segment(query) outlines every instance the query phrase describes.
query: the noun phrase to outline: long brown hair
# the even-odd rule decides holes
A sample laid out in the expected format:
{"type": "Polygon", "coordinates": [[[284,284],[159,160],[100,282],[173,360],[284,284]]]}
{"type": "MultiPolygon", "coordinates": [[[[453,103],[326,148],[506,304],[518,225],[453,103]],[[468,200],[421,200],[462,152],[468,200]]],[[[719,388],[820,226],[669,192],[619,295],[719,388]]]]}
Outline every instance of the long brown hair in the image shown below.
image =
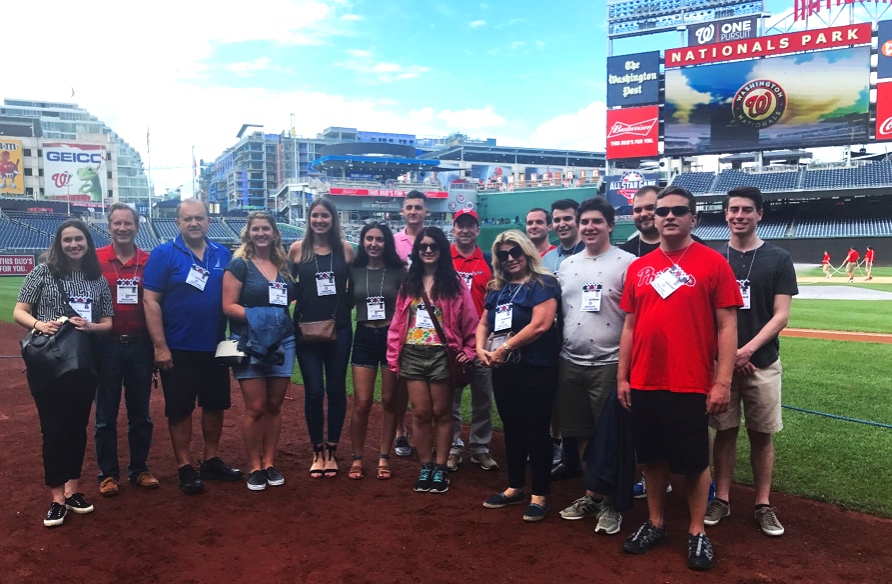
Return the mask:
{"type": "Polygon", "coordinates": [[[86,224],[78,219],[68,219],[59,225],[55,233],[51,247],[42,255],[41,259],[47,266],[53,276],[64,279],[68,277],[72,270],[69,265],[69,260],[62,249],[61,236],[62,231],[70,227],[80,230],[84,235],[88,248],[81,261],[81,270],[89,281],[100,278],[102,274],[93,238],[86,224]]]}
{"type": "Polygon", "coordinates": [[[332,220],[331,227],[327,235],[327,242],[333,253],[345,258],[344,241],[344,237],[341,228],[337,209],[333,202],[326,197],[318,197],[310,205],[307,212],[305,235],[302,241],[300,263],[306,263],[312,261],[315,256],[314,246],[317,237],[310,227],[310,216],[314,208],[318,206],[322,206],[330,213],[332,220]]]}
{"type": "Polygon", "coordinates": [[[274,234],[271,244],[270,259],[275,266],[278,273],[282,275],[287,281],[294,281],[287,267],[287,258],[285,254],[280,232],[274,216],[267,211],[253,211],[247,217],[247,222],[241,233],[241,245],[234,253],[232,257],[248,259],[255,257],[256,253],[255,245],[250,236],[250,230],[253,222],[260,220],[267,221],[271,227],[274,234]]]}

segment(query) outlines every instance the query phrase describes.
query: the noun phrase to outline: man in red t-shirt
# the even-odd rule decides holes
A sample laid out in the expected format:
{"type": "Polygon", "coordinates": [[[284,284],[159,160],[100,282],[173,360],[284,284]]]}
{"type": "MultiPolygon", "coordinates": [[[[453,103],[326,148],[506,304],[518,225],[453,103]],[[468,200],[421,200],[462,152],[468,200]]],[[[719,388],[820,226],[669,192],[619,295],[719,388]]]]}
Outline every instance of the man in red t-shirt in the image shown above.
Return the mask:
{"type": "Polygon", "coordinates": [[[734,274],[724,257],[704,245],[693,241],[690,235],[696,222],[696,203],[693,195],[682,187],[669,187],[658,194],[654,218],[661,237],[659,249],[638,259],[629,266],[620,308],[627,312],[621,338],[617,379],[618,401],[631,412],[635,451],[647,477],[649,519],[624,542],[625,552],[640,554],[667,538],[663,523],[666,485],[669,471],[684,475],[690,518],[688,533],[688,566],[698,571],[713,568],[713,549],[703,529],[710,481],[708,431],[708,415],[726,412],[729,402],[731,380],[737,348],[736,311],[743,303],[734,274]]]}
{"type": "Polygon", "coordinates": [[[827,279],[830,279],[832,274],[831,273],[830,256],[829,252],[825,250],[822,261],[822,269],[827,279]]]}
{"type": "Polygon", "coordinates": [[[846,259],[845,258],[846,273],[849,279],[848,282],[851,283],[853,282],[855,268],[857,267],[860,255],[856,250],[853,245],[849,250],[846,259]]]}
{"type": "Polygon", "coordinates": [[[139,217],[135,210],[121,202],[109,206],[108,227],[113,243],[96,250],[103,276],[107,279],[113,298],[115,314],[110,334],[99,339],[103,349],[97,352],[99,380],[96,396],[95,443],[100,485],[99,491],[102,496],[118,495],[120,478],[117,441],[117,422],[123,383],[128,420],[128,436],[130,459],[127,471],[130,482],[146,489],[153,489],[159,487],[159,482],[148,469],[147,462],[153,434],[153,425],[149,408],[154,361],[153,345],[147,332],[143,301],[143,271],[150,254],[135,245],[135,238],[139,228],[139,217]]]}
{"type": "MultiPolygon", "coordinates": [[[[483,252],[476,244],[479,233],[479,215],[472,209],[463,208],[454,214],[452,234],[455,242],[451,247],[451,255],[455,269],[470,290],[478,318],[482,315],[487,286],[492,277],[491,256],[483,252]]],[[[468,443],[472,462],[479,465],[484,470],[495,470],[499,466],[488,451],[492,435],[492,369],[474,361],[474,373],[470,384],[471,398],[471,425],[468,443]]],[[[463,459],[462,452],[464,444],[461,438],[462,424],[461,405],[464,388],[456,388],[453,407],[454,429],[453,442],[447,462],[448,470],[455,472],[463,459]]]]}
{"type": "Polygon", "coordinates": [[[866,272],[866,276],[865,280],[872,280],[872,267],[874,263],[875,259],[875,251],[871,246],[867,246],[867,249],[865,253],[864,260],[866,272]]]}

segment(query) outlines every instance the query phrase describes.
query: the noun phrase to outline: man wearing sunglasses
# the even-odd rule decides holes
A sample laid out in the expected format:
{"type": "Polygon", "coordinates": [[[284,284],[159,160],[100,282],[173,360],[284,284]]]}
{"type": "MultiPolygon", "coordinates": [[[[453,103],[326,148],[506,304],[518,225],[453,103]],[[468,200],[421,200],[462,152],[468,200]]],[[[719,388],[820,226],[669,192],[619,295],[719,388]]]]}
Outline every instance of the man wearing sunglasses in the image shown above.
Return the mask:
{"type": "MultiPolygon", "coordinates": [[[[656,227],[654,213],[656,206],[657,195],[660,189],[656,186],[648,185],[640,188],[633,196],[632,213],[633,220],[638,231],[636,236],[617,246],[621,249],[636,256],[640,257],[658,249],[660,241],[660,235],[656,227]]],[[[692,239],[699,243],[703,243],[700,238],[692,234],[692,239]]]]}
{"type": "MultiPolygon", "coordinates": [[[[564,441],[565,456],[571,440],[577,449],[576,460],[580,458],[593,438],[602,417],[605,404],[616,383],[620,336],[625,315],[619,304],[628,267],[636,257],[613,246],[610,239],[615,220],[615,211],[603,197],[594,197],[583,202],[578,209],[579,230],[584,246],[583,251],[566,259],[561,265],[557,275],[561,286],[561,306],[563,318],[563,339],[558,368],[557,408],[564,441]]],[[[621,515],[614,508],[613,501],[599,495],[594,488],[597,481],[588,481],[586,493],[561,512],[561,518],[569,520],[598,517],[595,532],[607,535],[616,534],[621,528],[621,515]]],[[[592,448],[604,448],[605,452],[618,445],[614,439],[592,442],[592,448]]],[[[630,494],[633,475],[629,471],[625,492],[630,494]]],[[[612,467],[607,474],[612,478],[617,474],[612,467]]],[[[616,489],[617,481],[611,480],[612,491],[616,489]]],[[[631,504],[631,496],[627,495],[627,503],[631,504]]]]}
{"type": "MultiPolygon", "coordinates": [[[[487,286],[492,277],[492,257],[477,246],[477,238],[480,232],[478,213],[472,209],[462,208],[454,214],[452,233],[454,242],[451,246],[451,254],[456,271],[469,288],[478,318],[483,314],[487,286]]],[[[488,450],[492,435],[492,369],[481,364],[479,360],[475,360],[473,376],[470,383],[471,399],[471,425],[468,444],[472,462],[479,465],[484,470],[498,470],[498,465],[488,450]]],[[[447,468],[452,472],[456,471],[463,460],[462,451],[465,445],[461,438],[462,424],[461,405],[464,388],[457,388],[454,396],[453,415],[455,424],[453,442],[447,462],[447,468]]]]}
{"type": "Polygon", "coordinates": [[[737,349],[737,308],[743,304],[737,281],[726,259],[706,246],[693,241],[690,235],[696,223],[696,202],[693,194],[681,187],[669,187],[658,193],[654,215],[661,242],[657,250],[634,261],[629,268],[620,305],[626,316],[621,337],[617,378],[619,403],[631,412],[634,444],[638,461],[644,468],[650,488],[647,499],[649,518],[623,543],[626,553],[640,554],[665,541],[664,510],[669,471],[684,476],[689,513],[688,538],[688,568],[708,571],[715,564],[712,546],[703,529],[710,481],[708,430],[708,416],[724,413],[728,408],[732,375],[737,349]]]}
{"type": "Polygon", "coordinates": [[[774,458],[773,434],[782,429],[781,402],[781,368],[778,336],[788,322],[792,297],[799,293],[792,258],[785,250],[761,240],[756,233],[757,226],[763,215],[761,191],[754,187],[740,187],[730,190],[723,203],[726,220],[730,229],[730,241],[717,251],[725,256],[735,274],[743,299],[743,306],[738,315],[738,346],[732,383],[730,407],[726,413],[712,416],[709,423],[716,431],[713,455],[715,468],[716,496],[707,509],[705,523],[709,526],[715,525],[730,514],[729,494],[732,474],[736,461],[736,448],[741,416],[741,403],[745,414],[747,434],[749,438],[755,490],[754,516],[764,534],[779,537],[785,531],[769,501],[774,458]]]}

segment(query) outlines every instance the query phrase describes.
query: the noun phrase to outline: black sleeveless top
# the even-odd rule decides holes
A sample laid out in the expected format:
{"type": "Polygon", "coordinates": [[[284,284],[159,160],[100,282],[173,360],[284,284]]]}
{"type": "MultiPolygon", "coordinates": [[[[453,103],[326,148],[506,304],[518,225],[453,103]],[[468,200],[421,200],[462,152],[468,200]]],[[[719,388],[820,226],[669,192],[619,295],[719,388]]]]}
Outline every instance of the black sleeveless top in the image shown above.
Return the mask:
{"type": "Polygon", "coordinates": [[[294,323],[319,321],[335,318],[336,322],[336,328],[341,328],[350,324],[351,303],[347,297],[348,270],[343,254],[338,255],[331,252],[324,255],[317,254],[310,261],[296,264],[291,269],[297,283],[297,302],[294,314],[294,323]],[[319,296],[317,292],[316,272],[334,272],[336,294],[319,296]]]}

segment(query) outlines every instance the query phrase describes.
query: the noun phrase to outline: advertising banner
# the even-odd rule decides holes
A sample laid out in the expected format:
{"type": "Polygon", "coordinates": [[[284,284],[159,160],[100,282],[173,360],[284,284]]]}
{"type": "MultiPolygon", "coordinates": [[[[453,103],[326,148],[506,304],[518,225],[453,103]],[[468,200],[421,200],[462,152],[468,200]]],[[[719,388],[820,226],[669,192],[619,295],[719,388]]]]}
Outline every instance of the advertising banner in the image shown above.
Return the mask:
{"type": "Polygon", "coordinates": [[[0,195],[24,195],[23,160],[22,156],[23,152],[22,142],[19,140],[0,136],[0,195]]]}
{"type": "Polygon", "coordinates": [[[607,116],[606,159],[612,159],[650,157],[659,155],[659,106],[647,106],[645,107],[607,110],[607,116]]]}
{"type": "MultiPolygon", "coordinates": [[[[407,190],[391,189],[346,188],[332,187],[328,190],[330,195],[343,196],[361,196],[382,197],[403,198],[408,192],[407,190]]],[[[448,199],[448,192],[444,191],[426,191],[424,193],[428,199],[448,199]]]]}
{"type": "Polygon", "coordinates": [[[476,179],[482,187],[489,189],[502,189],[507,188],[508,182],[508,178],[511,173],[510,167],[505,167],[497,165],[472,165],[470,172],[471,178],[476,179]]]}
{"type": "Polygon", "coordinates": [[[877,75],[878,79],[892,79],[892,20],[883,20],[878,23],[878,52],[877,75]]]}
{"type": "Polygon", "coordinates": [[[694,47],[710,44],[751,39],[757,37],[758,27],[758,18],[754,17],[749,17],[705,23],[688,27],[688,47],[694,47]]]}
{"type": "Polygon", "coordinates": [[[5,255],[0,255],[0,276],[21,276],[26,275],[34,269],[34,255],[5,255]]]}
{"type": "Polygon", "coordinates": [[[607,106],[612,107],[650,104],[659,102],[660,51],[654,51],[645,53],[608,57],[607,68],[608,79],[607,88],[607,106]]]}
{"type": "Polygon", "coordinates": [[[866,44],[871,42],[871,24],[865,23],[830,28],[797,32],[701,46],[667,50],[665,54],[665,68],[670,68],[777,55],[866,44]]]}
{"type": "Polygon", "coordinates": [[[875,136],[876,141],[887,141],[892,140],[892,81],[885,83],[881,83],[877,85],[877,114],[875,136]]]}
{"type": "Polygon", "coordinates": [[[607,200],[613,207],[619,207],[631,205],[635,192],[640,188],[646,186],[659,186],[659,173],[655,172],[647,172],[634,170],[624,172],[620,175],[612,175],[607,178],[606,190],[607,200]]]}
{"type": "Polygon", "coordinates": [[[106,148],[102,145],[53,142],[43,143],[44,189],[45,197],[76,202],[84,201],[101,204],[108,191],[107,181],[106,148]]]}
{"type": "Polygon", "coordinates": [[[870,46],[860,47],[671,70],[666,72],[665,83],[664,131],[665,155],[706,154],[771,149],[831,146],[864,142],[868,137],[870,62],[870,46]]]}

